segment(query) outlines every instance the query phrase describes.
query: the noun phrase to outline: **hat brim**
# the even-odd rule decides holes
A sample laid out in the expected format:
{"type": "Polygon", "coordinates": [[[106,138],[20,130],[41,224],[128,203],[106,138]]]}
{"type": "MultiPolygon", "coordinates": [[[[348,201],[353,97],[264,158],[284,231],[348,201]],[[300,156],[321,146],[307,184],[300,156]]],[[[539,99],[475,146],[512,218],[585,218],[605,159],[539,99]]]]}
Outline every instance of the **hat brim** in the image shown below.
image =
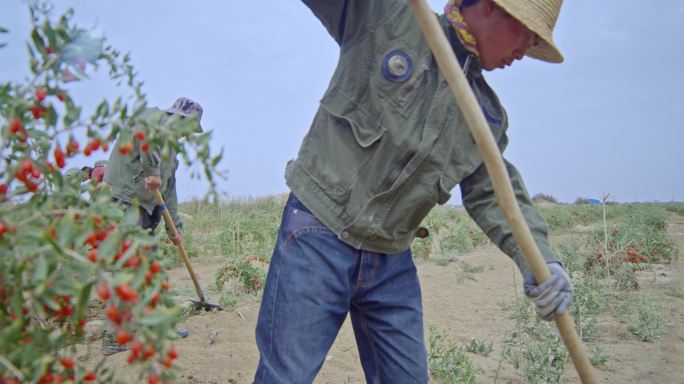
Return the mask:
{"type": "Polygon", "coordinates": [[[551,63],[560,63],[564,61],[564,58],[552,40],[547,40],[539,34],[538,35],[541,39],[537,45],[527,50],[526,55],[533,58],[543,61],[551,63]]]}

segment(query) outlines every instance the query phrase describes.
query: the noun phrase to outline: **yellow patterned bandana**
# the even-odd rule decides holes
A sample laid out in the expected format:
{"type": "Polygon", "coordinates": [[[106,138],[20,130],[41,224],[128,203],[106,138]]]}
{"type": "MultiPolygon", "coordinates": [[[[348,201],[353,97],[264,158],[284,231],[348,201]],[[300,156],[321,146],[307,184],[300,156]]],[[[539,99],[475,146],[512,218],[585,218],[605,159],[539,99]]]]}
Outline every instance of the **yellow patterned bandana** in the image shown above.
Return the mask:
{"type": "Polygon", "coordinates": [[[469,32],[469,28],[460,11],[459,6],[455,3],[460,3],[460,0],[449,0],[444,10],[446,16],[455,30],[460,41],[466,49],[478,58],[479,58],[479,51],[477,47],[477,42],[474,36],[469,32]]]}

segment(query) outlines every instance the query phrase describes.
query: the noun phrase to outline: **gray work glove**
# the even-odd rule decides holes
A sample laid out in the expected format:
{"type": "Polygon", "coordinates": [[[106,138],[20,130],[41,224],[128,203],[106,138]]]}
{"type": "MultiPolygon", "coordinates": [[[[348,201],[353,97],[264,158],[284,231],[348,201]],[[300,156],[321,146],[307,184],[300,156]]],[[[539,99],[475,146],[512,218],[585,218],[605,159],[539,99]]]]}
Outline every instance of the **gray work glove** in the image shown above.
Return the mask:
{"type": "Polygon", "coordinates": [[[537,312],[543,320],[548,321],[552,320],[556,317],[564,314],[572,302],[572,293],[574,289],[569,277],[561,264],[557,262],[551,262],[547,264],[551,276],[539,286],[531,270],[526,272],[523,277],[524,281],[524,290],[525,294],[536,306],[537,312]]]}

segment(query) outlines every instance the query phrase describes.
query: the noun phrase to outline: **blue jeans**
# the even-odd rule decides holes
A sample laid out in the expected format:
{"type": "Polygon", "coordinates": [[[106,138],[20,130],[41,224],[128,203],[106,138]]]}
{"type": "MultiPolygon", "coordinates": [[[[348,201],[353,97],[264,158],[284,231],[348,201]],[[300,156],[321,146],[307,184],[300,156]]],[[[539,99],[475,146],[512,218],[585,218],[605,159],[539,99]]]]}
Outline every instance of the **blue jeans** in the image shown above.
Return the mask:
{"type": "Polygon", "coordinates": [[[362,365],[368,383],[427,383],[428,379],[420,286],[410,250],[395,254],[382,254],[355,249],[340,240],[315,217],[292,193],[285,207],[263,295],[256,331],[256,339],[260,357],[254,383],[312,383],[349,312],[351,318],[362,365]]]}

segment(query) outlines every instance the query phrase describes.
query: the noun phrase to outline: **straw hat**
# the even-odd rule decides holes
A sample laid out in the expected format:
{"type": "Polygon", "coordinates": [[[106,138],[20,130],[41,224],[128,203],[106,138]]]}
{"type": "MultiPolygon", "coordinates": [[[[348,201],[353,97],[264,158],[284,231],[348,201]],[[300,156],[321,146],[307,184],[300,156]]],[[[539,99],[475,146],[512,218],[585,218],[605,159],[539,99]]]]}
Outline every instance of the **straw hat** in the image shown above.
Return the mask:
{"type": "MultiPolygon", "coordinates": [[[[498,5],[528,28],[540,37],[538,44],[527,50],[526,55],[543,61],[554,63],[559,63],[563,61],[563,57],[553,40],[552,33],[559,15],[560,10],[563,0],[492,0],[498,5]]],[[[460,4],[461,0],[457,0],[456,3],[460,4]]]]}
{"type": "Polygon", "coordinates": [[[563,61],[563,56],[553,40],[552,33],[559,15],[560,9],[562,4],[562,0],[493,0],[500,6],[529,29],[537,34],[540,38],[539,43],[527,50],[526,55],[540,60],[555,63],[559,63],[563,61]]]}

